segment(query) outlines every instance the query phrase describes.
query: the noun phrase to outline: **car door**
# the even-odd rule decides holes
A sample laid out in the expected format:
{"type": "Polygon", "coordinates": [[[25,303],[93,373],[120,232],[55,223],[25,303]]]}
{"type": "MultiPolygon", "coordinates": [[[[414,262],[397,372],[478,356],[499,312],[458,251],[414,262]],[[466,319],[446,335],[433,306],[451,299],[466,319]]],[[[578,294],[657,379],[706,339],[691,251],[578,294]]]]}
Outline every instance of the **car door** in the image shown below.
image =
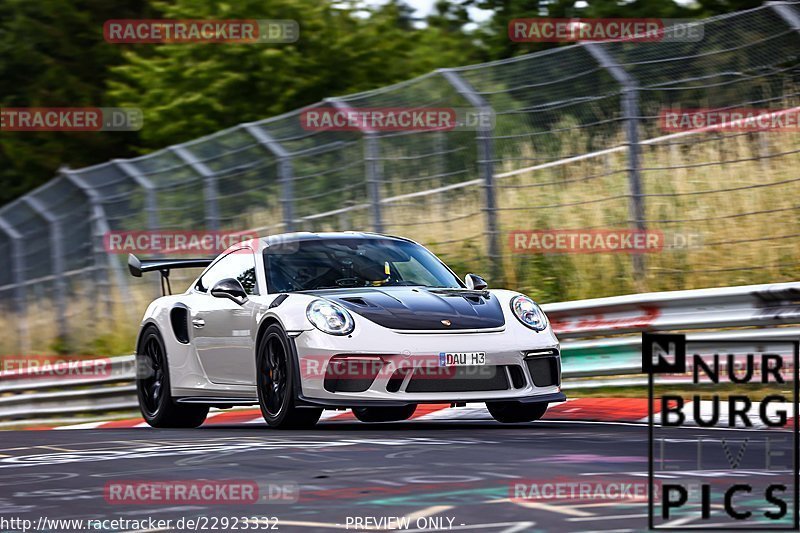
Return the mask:
{"type": "Polygon", "coordinates": [[[210,294],[211,288],[219,281],[226,278],[233,278],[240,281],[248,295],[257,294],[257,286],[255,278],[255,258],[252,250],[244,248],[229,253],[218,261],[198,279],[195,289],[197,305],[192,308],[191,321],[197,355],[207,375],[212,382],[222,384],[255,385],[254,325],[256,306],[250,299],[241,306],[229,299],[215,297],[210,294]]]}

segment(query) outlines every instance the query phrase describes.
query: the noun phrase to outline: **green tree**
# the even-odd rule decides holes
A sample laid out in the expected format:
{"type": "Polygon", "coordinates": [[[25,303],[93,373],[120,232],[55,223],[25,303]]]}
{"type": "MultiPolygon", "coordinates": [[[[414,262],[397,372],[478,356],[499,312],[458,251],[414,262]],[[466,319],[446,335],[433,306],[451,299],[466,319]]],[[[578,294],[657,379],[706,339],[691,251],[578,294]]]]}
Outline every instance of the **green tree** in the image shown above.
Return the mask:
{"type": "Polygon", "coordinates": [[[476,57],[477,47],[455,28],[439,26],[416,27],[407,6],[397,0],[375,8],[315,0],[246,0],[224,4],[211,0],[178,0],[173,3],[155,3],[168,19],[295,19],[300,25],[300,40],[290,44],[184,44],[140,45],[125,52],[126,63],[114,68],[114,78],[110,84],[110,95],[117,104],[143,108],[146,127],[140,132],[144,146],[153,148],[193,138],[241,122],[273,116],[332,96],[372,89],[420,75],[434,68],[464,64],[476,57]]]}
{"type": "MultiPolygon", "coordinates": [[[[121,50],[108,45],[103,39],[103,23],[109,18],[135,18],[145,16],[148,11],[145,0],[132,0],[110,3],[105,0],[43,0],[36,2],[25,0],[4,0],[0,5],[0,107],[101,107],[106,105],[105,86],[109,68],[121,62],[121,50]]],[[[24,132],[2,131],[0,138],[0,203],[4,203],[49,180],[60,165],[76,167],[97,163],[129,152],[127,145],[136,140],[135,134],[108,133],[24,132]]]]}
{"type": "Polygon", "coordinates": [[[514,19],[523,18],[551,17],[560,18],[574,17],[593,18],[688,18],[705,17],[761,5],[762,0],[700,0],[696,3],[680,3],[673,0],[637,0],[622,2],[615,0],[588,0],[582,3],[575,0],[462,0],[459,5],[465,7],[470,6],[492,11],[493,15],[481,28],[482,37],[492,58],[507,58],[557,46],[557,43],[522,43],[511,41],[508,37],[508,23],[514,19]]]}

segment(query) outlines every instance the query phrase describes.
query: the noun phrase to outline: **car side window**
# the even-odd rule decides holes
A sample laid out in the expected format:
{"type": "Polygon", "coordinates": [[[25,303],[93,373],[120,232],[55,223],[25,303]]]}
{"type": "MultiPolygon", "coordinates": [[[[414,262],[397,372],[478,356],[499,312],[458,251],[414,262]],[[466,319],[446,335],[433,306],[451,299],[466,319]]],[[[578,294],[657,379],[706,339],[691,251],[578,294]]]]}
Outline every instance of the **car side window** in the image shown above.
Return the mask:
{"type": "Polygon", "coordinates": [[[226,278],[233,278],[239,281],[248,295],[258,294],[257,287],[255,269],[255,261],[251,250],[247,249],[240,249],[232,252],[222,258],[218,261],[206,272],[199,278],[194,288],[201,292],[207,292],[219,281],[226,278]]]}

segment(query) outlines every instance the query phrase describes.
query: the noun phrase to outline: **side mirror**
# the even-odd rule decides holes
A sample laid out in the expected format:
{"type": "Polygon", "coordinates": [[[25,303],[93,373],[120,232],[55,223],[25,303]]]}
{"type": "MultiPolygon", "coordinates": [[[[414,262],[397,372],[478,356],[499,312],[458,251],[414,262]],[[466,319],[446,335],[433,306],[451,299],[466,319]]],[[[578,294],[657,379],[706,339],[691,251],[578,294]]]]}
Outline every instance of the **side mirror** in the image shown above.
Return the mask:
{"type": "Polygon", "coordinates": [[[247,295],[241,283],[237,280],[233,278],[226,278],[217,282],[211,289],[211,294],[213,297],[230,299],[239,305],[243,305],[248,299],[247,295]]]}
{"type": "Polygon", "coordinates": [[[474,274],[470,273],[465,276],[465,283],[468,289],[475,290],[485,290],[488,286],[487,282],[481,277],[474,274]]]}

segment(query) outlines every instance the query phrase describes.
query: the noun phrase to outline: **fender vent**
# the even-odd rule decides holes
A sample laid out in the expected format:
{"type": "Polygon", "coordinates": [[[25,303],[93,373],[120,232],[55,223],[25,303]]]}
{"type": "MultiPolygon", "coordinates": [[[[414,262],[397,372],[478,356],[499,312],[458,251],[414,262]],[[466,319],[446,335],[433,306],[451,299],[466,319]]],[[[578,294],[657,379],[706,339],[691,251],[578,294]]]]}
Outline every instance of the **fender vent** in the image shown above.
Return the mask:
{"type": "Polygon", "coordinates": [[[280,305],[287,299],[289,295],[287,294],[281,294],[278,296],[270,303],[269,308],[272,309],[277,307],[280,305]]]}
{"type": "Polygon", "coordinates": [[[170,312],[170,321],[175,338],[180,342],[184,344],[189,344],[188,317],[188,309],[184,307],[174,307],[170,312]]]}

